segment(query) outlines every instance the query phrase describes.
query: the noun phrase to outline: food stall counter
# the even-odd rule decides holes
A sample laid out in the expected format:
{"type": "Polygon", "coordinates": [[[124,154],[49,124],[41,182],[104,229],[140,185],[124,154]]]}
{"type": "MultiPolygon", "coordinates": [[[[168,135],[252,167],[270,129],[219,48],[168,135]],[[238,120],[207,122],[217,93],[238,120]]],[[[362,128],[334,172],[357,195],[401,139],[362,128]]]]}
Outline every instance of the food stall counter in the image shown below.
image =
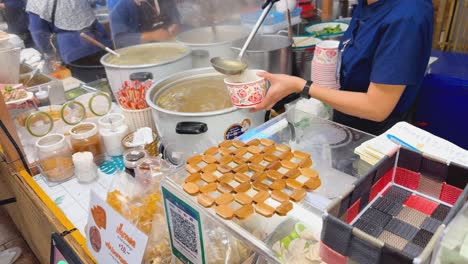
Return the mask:
{"type": "Polygon", "coordinates": [[[183,168],[174,176],[166,178],[161,185],[174,254],[181,259],[196,260],[202,263],[214,263],[224,257],[227,263],[279,263],[300,261],[297,252],[302,252],[301,256],[308,255],[309,259],[321,260],[318,254],[318,243],[322,226],[322,213],[332,200],[346,193],[359,178],[367,173],[373,167],[354,154],[354,149],[374,136],[326,120],[320,119],[293,108],[289,111],[246,133],[239,138],[242,142],[248,142],[252,139],[271,139],[277,144],[284,144],[290,146],[292,150],[298,150],[310,155],[313,163],[312,168],[318,172],[322,185],[317,189],[307,194],[303,201],[292,204],[294,208],[284,216],[274,214],[271,218],[254,213],[243,221],[238,219],[224,220],[214,208],[206,208],[200,204],[200,200],[184,191],[184,180],[188,174],[183,168]],[[181,235],[181,232],[191,234],[191,242],[181,235]],[[304,245],[306,241],[313,244],[305,249],[304,245]],[[221,257],[212,252],[223,252],[221,257]],[[284,242],[290,246],[285,251],[284,242]],[[298,236],[305,240],[294,240],[298,236]],[[296,242],[289,244],[288,240],[293,240],[296,242]],[[226,238],[223,243],[220,238],[226,238]],[[230,254],[224,252],[234,252],[230,254]]]}

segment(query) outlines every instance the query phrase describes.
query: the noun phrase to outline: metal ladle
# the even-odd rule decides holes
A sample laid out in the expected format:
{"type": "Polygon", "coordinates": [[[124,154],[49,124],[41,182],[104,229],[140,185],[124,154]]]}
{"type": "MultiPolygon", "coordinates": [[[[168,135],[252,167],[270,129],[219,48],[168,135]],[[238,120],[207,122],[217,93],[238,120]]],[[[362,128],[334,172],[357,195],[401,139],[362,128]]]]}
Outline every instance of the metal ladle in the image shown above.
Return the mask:
{"type": "Polygon", "coordinates": [[[217,57],[211,59],[210,61],[214,69],[223,74],[228,75],[238,75],[242,73],[247,69],[248,65],[242,58],[249,45],[255,36],[258,30],[262,24],[275,2],[280,0],[267,0],[262,7],[263,10],[260,16],[251,32],[243,46],[237,58],[217,57]]]}

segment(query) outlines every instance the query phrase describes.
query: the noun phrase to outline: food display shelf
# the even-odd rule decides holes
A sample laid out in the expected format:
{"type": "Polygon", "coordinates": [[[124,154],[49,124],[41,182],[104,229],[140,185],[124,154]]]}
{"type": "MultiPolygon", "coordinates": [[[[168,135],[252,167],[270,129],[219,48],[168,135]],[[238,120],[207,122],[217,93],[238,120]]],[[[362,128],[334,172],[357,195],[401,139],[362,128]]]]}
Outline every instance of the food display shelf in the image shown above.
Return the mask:
{"type": "Polygon", "coordinates": [[[269,138],[277,144],[286,144],[294,150],[299,150],[310,154],[313,163],[312,168],[318,171],[322,184],[318,189],[307,193],[306,197],[300,203],[294,203],[294,208],[285,216],[274,215],[270,219],[255,213],[245,220],[225,220],[218,216],[213,208],[205,208],[197,203],[197,198],[186,193],[182,187],[185,177],[189,174],[183,169],[179,170],[176,174],[163,180],[162,189],[172,242],[174,254],[182,259],[189,260],[195,263],[216,263],[211,253],[220,248],[225,252],[225,263],[261,263],[265,261],[272,263],[281,263],[286,261],[273,249],[275,243],[287,236],[301,223],[307,226],[313,236],[314,240],[318,243],[322,227],[322,214],[331,201],[349,190],[358,179],[367,173],[372,167],[354,154],[354,149],[362,143],[372,138],[373,136],[329,121],[317,118],[293,108],[257,128],[250,130],[238,139],[247,142],[253,139],[269,138]],[[194,234],[198,244],[184,244],[184,236],[180,236],[181,232],[185,234],[194,234]],[[172,219],[182,220],[179,215],[186,216],[191,225],[180,225],[181,221],[172,221],[172,219]],[[237,252],[236,259],[232,258],[233,254],[228,252],[237,252]],[[213,241],[225,241],[217,244],[213,241]],[[224,240],[215,239],[221,236],[224,240]],[[239,257],[239,252],[245,254],[239,257]],[[234,243],[238,248],[233,248],[234,243]]]}

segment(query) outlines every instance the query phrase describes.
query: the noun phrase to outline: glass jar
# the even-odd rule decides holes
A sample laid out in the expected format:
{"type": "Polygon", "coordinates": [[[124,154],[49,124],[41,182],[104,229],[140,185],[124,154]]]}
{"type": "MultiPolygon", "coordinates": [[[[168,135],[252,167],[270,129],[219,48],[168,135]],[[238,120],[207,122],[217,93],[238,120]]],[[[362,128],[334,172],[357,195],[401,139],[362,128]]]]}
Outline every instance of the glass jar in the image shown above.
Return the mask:
{"type": "Polygon", "coordinates": [[[74,153],[80,152],[84,152],[88,151],[92,153],[94,157],[94,160],[97,165],[101,164],[105,157],[104,149],[101,142],[101,139],[98,133],[98,129],[96,124],[92,123],[85,122],[71,128],[70,131],[72,149],[74,153]]]}
{"type": "Polygon", "coordinates": [[[42,174],[46,177],[48,181],[55,182],[59,182],[64,181],[70,178],[74,175],[74,169],[72,157],[72,153],[66,141],[64,136],[60,134],[50,134],[44,137],[43,137],[36,141],[36,145],[37,153],[42,174]]]}

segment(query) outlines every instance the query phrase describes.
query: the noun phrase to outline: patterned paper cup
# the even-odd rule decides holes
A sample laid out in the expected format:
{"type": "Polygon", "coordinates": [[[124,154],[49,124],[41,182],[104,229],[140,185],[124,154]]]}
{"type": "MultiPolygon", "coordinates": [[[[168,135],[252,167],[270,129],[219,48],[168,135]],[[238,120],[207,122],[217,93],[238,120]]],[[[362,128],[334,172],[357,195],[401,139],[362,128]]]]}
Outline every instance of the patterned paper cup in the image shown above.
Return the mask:
{"type": "Polygon", "coordinates": [[[331,40],[327,40],[321,42],[316,45],[316,48],[314,54],[313,61],[322,64],[337,64],[338,54],[339,41],[331,40]]]}
{"type": "Polygon", "coordinates": [[[241,75],[230,76],[224,79],[227,88],[233,105],[240,108],[249,108],[261,103],[266,94],[267,88],[267,82],[264,78],[257,76],[257,72],[263,72],[260,70],[247,70],[241,75]]]}

